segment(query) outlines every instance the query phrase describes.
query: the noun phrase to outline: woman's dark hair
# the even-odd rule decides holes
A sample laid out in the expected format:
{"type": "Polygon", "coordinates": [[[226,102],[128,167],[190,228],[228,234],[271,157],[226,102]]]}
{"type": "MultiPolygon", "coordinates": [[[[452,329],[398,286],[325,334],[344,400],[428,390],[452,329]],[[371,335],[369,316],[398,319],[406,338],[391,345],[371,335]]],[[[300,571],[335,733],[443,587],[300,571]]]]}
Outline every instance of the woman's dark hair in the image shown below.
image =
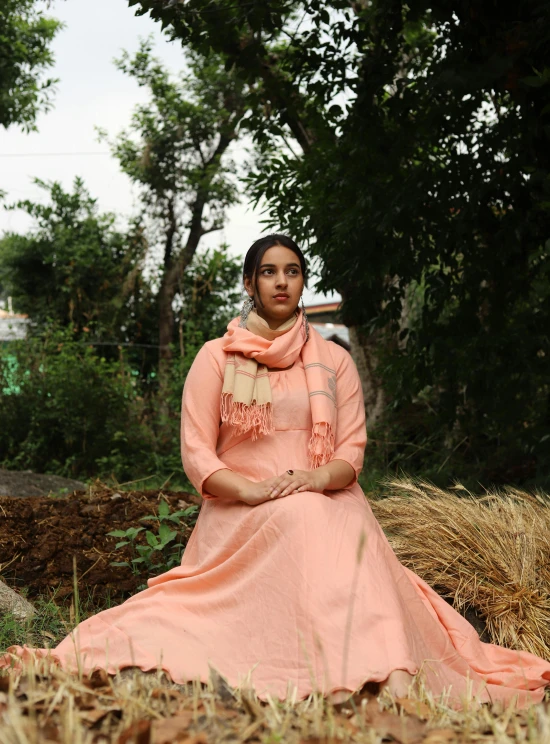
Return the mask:
{"type": "Polygon", "coordinates": [[[271,234],[255,241],[249,249],[245,257],[243,269],[243,280],[247,278],[251,281],[254,289],[254,295],[256,295],[256,281],[257,273],[264,255],[269,248],[276,246],[282,246],[287,248],[294,252],[299,260],[304,281],[304,286],[307,286],[308,273],[306,261],[302,252],[296,243],[290,238],[281,234],[271,234]]]}

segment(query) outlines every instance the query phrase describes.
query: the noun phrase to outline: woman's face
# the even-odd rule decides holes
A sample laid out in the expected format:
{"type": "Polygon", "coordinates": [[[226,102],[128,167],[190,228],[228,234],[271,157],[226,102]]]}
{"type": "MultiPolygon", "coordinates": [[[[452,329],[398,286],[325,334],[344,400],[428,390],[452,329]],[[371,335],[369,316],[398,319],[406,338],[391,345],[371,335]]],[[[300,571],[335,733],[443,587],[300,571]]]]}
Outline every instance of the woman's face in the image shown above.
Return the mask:
{"type": "MultiPolygon", "coordinates": [[[[283,246],[275,245],[266,251],[261,261],[255,278],[256,290],[255,302],[257,314],[265,320],[271,328],[276,328],[290,318],[294,313],[299,303],[304,285],[304,278],[298,256],[291,250],[283,246]]],[[[244,279],[245,288],[250,297],[254,297],[254,289],[252,283],[249,279],[244,279]]]]}

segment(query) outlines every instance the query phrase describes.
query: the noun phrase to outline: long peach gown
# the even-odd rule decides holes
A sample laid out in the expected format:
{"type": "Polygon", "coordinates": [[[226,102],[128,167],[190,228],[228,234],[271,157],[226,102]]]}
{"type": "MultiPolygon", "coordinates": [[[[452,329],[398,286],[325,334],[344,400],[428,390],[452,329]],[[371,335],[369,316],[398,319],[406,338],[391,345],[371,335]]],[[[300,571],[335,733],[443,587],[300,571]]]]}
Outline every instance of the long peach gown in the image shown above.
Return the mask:
{"type": "MultiPolygon", "coordinates": [[[[164,667],[176,682],[209,678],[209,664],[219,670],[232,685],[253,685],[260,698],[271,695],[282,699],[293,693],[300,699],[315,691],[355,690],[368,680],[383,681],[397,668],[419,675],[435,696],[444,694],[453,705],[472,692],[482,701],[508,701],[516,696],[520,705],[542,700],[544,688],[550,681],[550,663],[533,655],[481,643],[473,627],[422,580],[398,562],[356,481],[340,491],[300,493],[252,507],[240,502],[221,502],[204,492],[203,483],[213,472],[227,467],[257,482],[291,468],[308,470],[307,449],[312,425],[304,368],[300,358],[291,369],[271,372],[275,432],[254,442],[220,423],[220,398],[225,360],[220,339],[207,343],[199,353],[187,378],[183,397],[182,456],[187,475],[206,499],[180,566],[148,581],[148,588],[122,604],[86,620],[52,652],[65,668],[76,669],[75,649],[79,649],[82,669],[105,668],[111,673],[130,665],[146,670],[164,667]]],[[[357,372],[348,352],[331,343],[331,352],[337,368],[338,422],[334,458],[346,460],[359,473],[366,441],[363,404],[357,372]]],[[[25,658],[29,650],[13,647],[10,651],[25,658]]]]}

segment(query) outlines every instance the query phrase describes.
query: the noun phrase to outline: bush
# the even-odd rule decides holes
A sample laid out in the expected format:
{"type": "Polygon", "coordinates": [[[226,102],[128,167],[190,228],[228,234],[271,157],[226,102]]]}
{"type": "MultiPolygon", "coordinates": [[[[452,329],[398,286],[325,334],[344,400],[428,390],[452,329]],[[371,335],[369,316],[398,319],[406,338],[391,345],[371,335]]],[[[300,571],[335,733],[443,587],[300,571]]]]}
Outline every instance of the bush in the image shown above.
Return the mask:
{"type": "MultiPolygon", "coordinates": [[[[83,341],[75,341],[69,329],[49,328],[41,336],[11,343],[0,351],[0,389],[4,392],[0,398],[0,466],[10,469],[29,469],[40,472],[52,472],[71,477],[96,475],[100,458],[118,457],[130,473],[132,462],[146,461],[153,446],[152,432],[143,423],[143,404],[136,381],[123,358],[116,362],[108,361],[83,341]]],[[[117,473],[118,477],[125,477],[126,473],[117,473]]]]}

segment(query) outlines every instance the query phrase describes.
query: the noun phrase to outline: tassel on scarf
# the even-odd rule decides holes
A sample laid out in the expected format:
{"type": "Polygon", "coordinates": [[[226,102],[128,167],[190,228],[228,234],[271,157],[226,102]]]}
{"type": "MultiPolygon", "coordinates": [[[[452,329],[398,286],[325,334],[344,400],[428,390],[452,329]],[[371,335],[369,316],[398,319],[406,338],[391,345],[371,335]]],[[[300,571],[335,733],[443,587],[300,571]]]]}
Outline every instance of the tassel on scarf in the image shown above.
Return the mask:
{"type": "Polygon", "coordinates": [[[221,421],[234,427],[238,436],[251,430],[251,437],[253,441],[262,435],[272,433],[273,429],[273,413],[271,403],[257,405],[254,401],[249,405],[242,403],[234,403],[232,393],[223,393],[221,397],[221,421]]]}
{"type": "Polygon", "coordinates": [[[331,425],[325,422],[314,423],[308,447],[309,462],[313,470],[331,461],[334,451],[335,438],[331,425]]]}

